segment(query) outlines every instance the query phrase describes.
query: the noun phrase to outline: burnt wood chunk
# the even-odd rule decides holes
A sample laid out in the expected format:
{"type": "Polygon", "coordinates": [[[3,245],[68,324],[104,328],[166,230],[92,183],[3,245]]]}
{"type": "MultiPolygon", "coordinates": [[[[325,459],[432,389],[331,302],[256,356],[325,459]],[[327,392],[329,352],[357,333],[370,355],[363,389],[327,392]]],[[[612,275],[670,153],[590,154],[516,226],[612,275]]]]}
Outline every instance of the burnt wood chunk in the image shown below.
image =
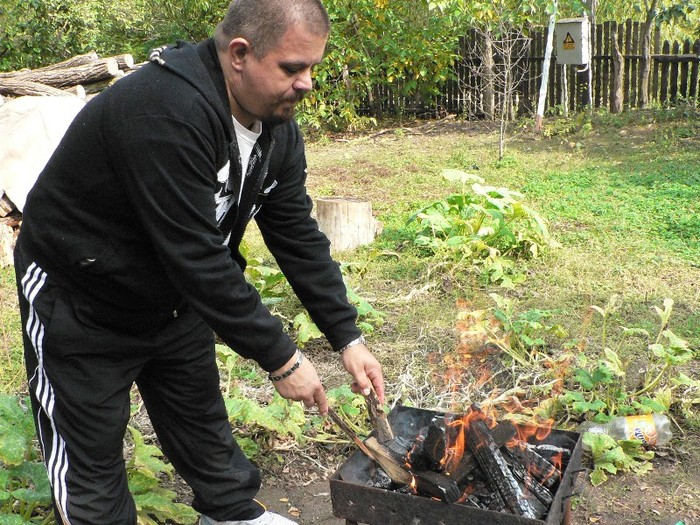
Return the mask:
{"type": "Polygon", "coordinates": [[[409,456],[411,466],[417,470],[430,470],[439,471],[441,462],[445,454],[446,446],[445,434],[443,430],[435,425],[430,425],[423,434],[416,442],[409,456]]]}
{"type": "Polygon", "coordinates": [[[401,436],[395,436],[394,438],[388,441],[383,443],[383,445],[390,449],[394,453],[398,456],[405,458],[413,446],[413,442],[410,440],[401,436]]]}
{"type": "MultiPolygon", "coordinates": [[[[452,478],[458,485],[462,483],[472,470],[478,466],[478,463],[473,455],[469,450],[465,450],[461,460],[453,470],[449,473],[452,478]]],[[[490,430],[495,445],[499,448],[504,445],[516,435],[516,428],[510,421],[503,421],[490,430]]]]}
{"type": "Polygon", "coordinates": [[[553,501],[553,497],[550,491],[542,485],[529,473],[523,465],[516,461],[512,465],[513,474],[514,474],[516,478],[523,482],[525,488],[537,498],[548,509],[551,505],[553,501]]]}
{"type": "Polygon", "coordinates": [[[541,484],[550,489],[558,485],[561,478],[561,474],[557,468],[534,450],[533,448],[529,447],[524,442],[515,442],[515,444],[507,446],[512,455],[517,458],[534,477],[539,480],[541,484]]]}
{"type": "Polygon", "coordinates": [[[433,471],[412,471],[416,482],[416,489],[418,493],[437,498],[448,503],[453,503],[459,500],[461,496],[461,492],[456,483],[447,476],[433,471]]]}
{"type": "Polygon", "coordinates": [[[485,422],[480,420],[471,420],[465,429],[469,448],[476,458],[481,469],[498,492],[508,509],[516,515],[529,518],[535,518],[535,511],[525,497],[517,481],[511,472],[505,459],[493,439],[485,422]]]}

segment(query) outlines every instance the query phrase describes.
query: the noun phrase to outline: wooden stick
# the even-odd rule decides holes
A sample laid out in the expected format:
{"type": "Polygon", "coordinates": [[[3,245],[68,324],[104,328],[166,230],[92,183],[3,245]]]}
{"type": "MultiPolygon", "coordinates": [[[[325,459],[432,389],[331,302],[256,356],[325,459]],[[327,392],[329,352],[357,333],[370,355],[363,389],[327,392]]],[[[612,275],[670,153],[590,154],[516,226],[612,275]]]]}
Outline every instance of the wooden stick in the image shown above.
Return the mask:
{"type": "Polygon", "coordinates": [[[370,437],[365,440],[365,444],[371,451],[371,457],[384,469],[394,483],[402,485],[408,485],[412,483],[413,479],[413,475],[401,465],[393,455],[389,449],[380,443],[374,437],[370,437]]]}
{"type": "Polygon", "coordinates": [[[329,406],[328,414],[331,418],[346,434],[360,449],[364,454],[373,459],[374,459],[372,452],[367,448],[363,442],[340,416],[329,406]]]}
{"type": "Polygon", "coordinates": [[[384,443],[394,438],[393,432],[388,422],[387,416],[379,403],[376,393],[372,387],[368,396],[365,397],[371,422],[377,433],[377,438],[380,443],[384,443]]]}

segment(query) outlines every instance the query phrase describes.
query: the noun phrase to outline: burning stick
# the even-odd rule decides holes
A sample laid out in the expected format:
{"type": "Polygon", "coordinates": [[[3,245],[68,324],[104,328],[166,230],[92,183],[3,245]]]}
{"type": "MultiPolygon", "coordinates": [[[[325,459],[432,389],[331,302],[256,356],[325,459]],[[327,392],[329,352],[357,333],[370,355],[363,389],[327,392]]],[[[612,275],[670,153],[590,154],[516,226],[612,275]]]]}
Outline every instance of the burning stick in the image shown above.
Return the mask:
{"type": "Polygon", "coordinates": [[[491,484],[495,487],[509,509],[517,515],[529,518],[535,518],[536,514],[529,502],[525,499],[518,483],[511,472],[502,454],[493,439],[485,422],[474,418],[470,420],[465,430],[469,447],[476,458],[479,465],[488,478],[491,484]]]}

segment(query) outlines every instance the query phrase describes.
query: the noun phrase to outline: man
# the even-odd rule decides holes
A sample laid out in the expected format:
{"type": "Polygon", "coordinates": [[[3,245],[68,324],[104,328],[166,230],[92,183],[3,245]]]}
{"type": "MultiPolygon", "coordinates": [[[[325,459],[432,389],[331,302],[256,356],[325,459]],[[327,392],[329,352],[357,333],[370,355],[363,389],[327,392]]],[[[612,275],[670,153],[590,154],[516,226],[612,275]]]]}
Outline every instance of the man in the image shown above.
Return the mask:
{"type": "Polygon", "coordinates": [[[15,256],[22,316],[25,330],[25,353],[33,407],[59,522],[74,525],[135,525],[135,507],[128,490],[122,452],[132,383],[136,382],[164,452],[194,492],[193,507],[202,514],[200,524],[288,524],[292,521],[267,511],[253,499],[260,487],[260,475],[233,440],[218,382],[213,331],[242,356],[258,361],[282,396],[328,412],[326,395],[312,364],[301,354],[243,276],[245,262],[237,250],[247,223],[254,215],[264,239],[294,289],[351,374],[355,392],[384,391],[381,367],[367,348],[355,324],[356,312],[347,300],[338,267],[329,256],[329,244],[310,215],[311,204],[304,187],[306,168],[302,139],[293,118],[295,106],[312,87],[311,71],[322,58],[329,30],[328,15],[318,0],[234,0],[214,37],[194,46],[183,44],[154,52],[149,63],[90,102],[77,116],[28,197],[15,256]]]}

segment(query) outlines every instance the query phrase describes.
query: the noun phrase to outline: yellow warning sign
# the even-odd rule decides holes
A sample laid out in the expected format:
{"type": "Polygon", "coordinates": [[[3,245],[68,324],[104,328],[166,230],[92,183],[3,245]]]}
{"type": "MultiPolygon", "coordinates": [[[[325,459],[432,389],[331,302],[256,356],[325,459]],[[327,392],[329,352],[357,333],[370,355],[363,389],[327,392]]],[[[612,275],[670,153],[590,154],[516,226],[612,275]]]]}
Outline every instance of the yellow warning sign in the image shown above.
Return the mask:
{"type": "Polygon", "coordinates": [[[566,50],[574,50],[575,48],[575,42],[570,33],[568,31],[563,42],[563,49],[566,50]]]}

